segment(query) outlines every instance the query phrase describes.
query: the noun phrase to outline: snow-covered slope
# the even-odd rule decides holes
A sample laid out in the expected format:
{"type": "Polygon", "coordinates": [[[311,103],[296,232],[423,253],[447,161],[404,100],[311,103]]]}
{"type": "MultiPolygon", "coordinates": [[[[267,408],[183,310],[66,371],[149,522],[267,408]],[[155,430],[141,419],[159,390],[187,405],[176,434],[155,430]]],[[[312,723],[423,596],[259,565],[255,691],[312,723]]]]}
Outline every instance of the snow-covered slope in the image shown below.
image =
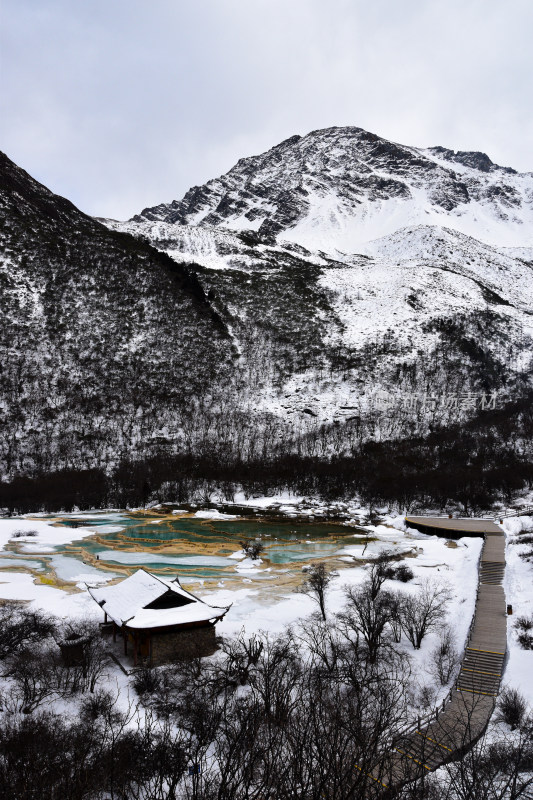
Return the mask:
{"type": "Polygon", "coordinates": [[[213,310],[195,276],[147,244],[108,229],[44,187],[0,153],[1,190],[0,195],[0,476],[39,471],[43,473],[70,466],[99,467],[115,462],[124,444],[131,454],[137,446],[144,455],[157,440],[157,432],[170,420],[189,419],[195,402],[227,379],[235,354],[225,326],[213,310]]]}

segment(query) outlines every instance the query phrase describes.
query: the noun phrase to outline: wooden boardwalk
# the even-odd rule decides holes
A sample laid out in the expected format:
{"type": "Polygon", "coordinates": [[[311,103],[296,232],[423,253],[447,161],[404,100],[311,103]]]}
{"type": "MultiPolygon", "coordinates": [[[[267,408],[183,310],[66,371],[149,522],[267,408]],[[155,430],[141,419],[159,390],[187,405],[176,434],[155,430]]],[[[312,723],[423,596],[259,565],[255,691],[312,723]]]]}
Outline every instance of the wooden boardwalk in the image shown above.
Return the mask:
{"type": "Polygon", "coordinates": [[[502,582],[505,566],[505,538],[501,529],[486,534],[480,560],[478,593],[475,612],[458,679],[447,704],[428,721],[420,721],[418,726],[397,738],[392,744],[391,757],[371,773],[375,796],[386,797],[388,788],[397,789],[444,764],[463,756],[484,733],[491,717],[499,689],[506,649],[506,603],[502,582]]]}
{"type": "Polygon", "coordinates": [[[407,525],[426,533],[441,535],[445,535],[453,538],[460,538],[465,535],[483,536],[487,534],[501,535],[502,531],[493,519],[458,518],[411,516],[407,516],[406,521],[407,525]]]}

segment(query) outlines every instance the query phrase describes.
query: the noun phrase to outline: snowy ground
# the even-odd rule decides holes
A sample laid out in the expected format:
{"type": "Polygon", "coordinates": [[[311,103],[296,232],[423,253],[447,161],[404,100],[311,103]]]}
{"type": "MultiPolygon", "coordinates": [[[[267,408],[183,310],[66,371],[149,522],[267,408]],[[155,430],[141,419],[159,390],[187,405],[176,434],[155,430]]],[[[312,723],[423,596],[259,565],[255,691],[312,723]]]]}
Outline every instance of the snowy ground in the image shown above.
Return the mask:
{"type": "Polygon", "coordinates": [[[15,518],[0,520],[0,550],[4,550],[7,542],[15,543],[20,546],[21,551],[25,552],[54,553],[56,546],[68,544],[75,540],[94,535],[94,531],[88,528],[80,527],[70,529],[54,527],[44,520],[34,519],[15,518]]]}
{"type": "Polygon", "coordinates": [[[533,545],[519,544],[519,533],[533,531],[533,518],[525,516],[504,520],[503,525],[507,537],[506,556],[506,567],[504,585],[507,601],[513,608],[513,614],[508,621],[508,660],[504,676],[504,684],[519,688],[533,708],[533,650],[524,650],[519,646],[513,623],[519,616],[533,616],[533,561],[525,561],[520,555],[533,550],[533,545]]]}
{"type": "MultiPolygon", "coordinates": [[[[451,545],[446,540],[426,536],[406,528],[402,517],[386,518],[384,524],[367,527],[375,541],[359,545],[342,546],[337,554],[347,566],[334,580],[328,595],[328,610],[331,615],[341,610],[344,604],[344,588],[362,582],[366,574],[365,562],[387,549],[404,555],[416,576],[410,584],[388,581],[388,587],[413,592],[424,578],[431,576],[451,588],[453,595],[450,613],[459,642],[464,642],[474,607],[476,586],[476,572],[481,543],[480,539],[463,539],[451,545]]],[[[264,631],[274,634],[316,611],[317,607],[310,597],[290,591],[286,593],[273,592],[272,582],[267,587],[250,580],[246,587],[246,580],[269,568],[267,564],[239,558],[238,551],[235,555],[236,568],[243,579],[239,588],[221,586],[213,592],[195,586],[195,590],[213,605],[232,605],[231,611],[217,628],[218,633],[227,636],[264,631]]],[[[36,606],[59,616],[87,616],[99,618],[101,613],[86,591],[69,591],[35,583],[32,575],[15,571],[2,571],[0,575],[0,598],[29,600],[36,606]]],[[[65,530],[55,528],[43,521],[2,520],[0,524],[0,533],[4,545],[8,542],[10,532],[23,529],[38,531],[36,536],[17,537],[16,542],[37,552],[43,547],[53,551],[53,544],[63,544],[90,533],[81,528],[65,530]]],[[[421,685],[432,679],[424,667],[429,653],[438,638],[435,632],[427,637],[420,651],[412,653],[416,678],[421,685]]],[[[84,589],[84,581],[94,582],[94,575],[81,575],[86,566],[77,561],[79,573],[71,577],[72,588],[84,589]]],[[[294,513],[294,506],[286,505],[288,514],[294,513]]],[[[318,509],[309,507],[310,515],[318,509]]],[[[283,506],[285,499],[277,501],[283,506]]],[[[364,513],[359,508],[359,518],[364,513]]]]}

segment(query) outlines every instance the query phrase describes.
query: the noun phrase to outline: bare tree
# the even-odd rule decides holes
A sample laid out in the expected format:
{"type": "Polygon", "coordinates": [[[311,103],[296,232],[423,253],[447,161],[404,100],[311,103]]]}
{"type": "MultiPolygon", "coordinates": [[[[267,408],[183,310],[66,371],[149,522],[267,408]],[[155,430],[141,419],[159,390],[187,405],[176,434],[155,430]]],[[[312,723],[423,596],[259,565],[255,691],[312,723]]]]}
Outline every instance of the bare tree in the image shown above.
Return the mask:
{"type": "Polygon", "coordinates": [[[397,556],[391,551],[383,551],[371,564],[367,574],[367,581],[372,599],[376,598],[386,580],[394,578],[395,574],[395,570],[390,563],[397,560],[397,556]]]}
{"type": "Polygon", "coordinates": [[[402,608],[405,597],[405,593],[397,591],[388,591],[386,594],[386,602],[388,603],[390,610],[390,623],[391,629],[395,643],[400,643],[402,635],[402,608]]]}
{"type": "Polygon", "coordinates": [[[438,624],[446,616],[446,609],[451,597],[450,589],[439,584],[434,584],[427,579],[422,584],[418,593],[412,596],[406,596],[401,607],[401,615],[402,629],[415,649],[419,649],[426,634],[438,624]]]}
{"type": "Polygon", "coordinates": [[[57,657],[55,651],[45,645],[39,647],[35,646],[21,649],[10,659],[4,676],[12,679],[11,691],[7,698],[12,710],[18,710],[26,714],[32,713],[46,700],[52,697],[61,688],[58,684],[57,657]]]}
{"type": "Polygon", "coordinates": [[[301,620],[297,631],[297,635],[309,654],[314,666],[320,670],[330,674],[338,674],[342,666],[344,652],[340,642],[336,625],[324,621],[316,614],[309,618],[301,620]]]}
{"type": "Polygon", "coordinates": [[[392,612],[392,607],[387,593],[382,591],[377,596],[373,597],[372,586],[371,582],[366,582],[359,587],[348,587],[345,591],[348,603],[345,609],[339,616],[339,630],[344,637],[353,641],[353,637],[363,639],[367,649],[367,658],[370,663],[375,663],[379,652],[391,643],[392,638],[390,625],[392,612]]]}
{"type": "Polygon", "coordinates": [[[310,597],[318,604],[322,618],[325,622],[326,618],[326,594],[329,586],[334,577],[338,576],[337,571],[329,571],[323,562],[309,566],[307,572],[307,576],[304,582],[296,591],[305,594],[310,597]]]}
{"type": "Polygon", "coordinates": [[[52,619],[46,616],[42,612],[31,610],[18,603],[3,600],[0,604],[0,660],[12,655],[19,649],[34,642],[38,643],[50,636],[54,631],[56,626],[52,619]]]}
{"type": "Polygon", "coordinates": [[[255,634],[248,638],[246,638],[242,630],[238,638],[224,642],[223,649],[227,656],[226,667],[226,675],[230,681],[233,677],[237,684],[246,684],[249,678],[250,670],[257,664],[263,650],[265,642],[261,637],[255,634]]]}

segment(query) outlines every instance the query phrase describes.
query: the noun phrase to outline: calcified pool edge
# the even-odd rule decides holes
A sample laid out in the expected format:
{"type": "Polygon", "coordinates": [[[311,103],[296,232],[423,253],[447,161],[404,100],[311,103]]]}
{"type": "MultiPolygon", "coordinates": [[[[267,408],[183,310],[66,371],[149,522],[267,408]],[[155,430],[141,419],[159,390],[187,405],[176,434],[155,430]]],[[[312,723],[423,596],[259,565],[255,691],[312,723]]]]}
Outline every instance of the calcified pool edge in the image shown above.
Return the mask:
{"type": "MultiPolygon", "coordinates": [[[[148,511],[129,512],[102,512],[47,516],[45,521],[54,526],[71,528],[80,526],[94,532],[90,536],[56,548],[50,553],[29,552],[26,546],[11,542],[6,557],[12,553],[16,568],[31,572],[37,582],[77,592],[76,577],[66,576],[68,570],[62,564],[58,574],[54,564],[62,558],[73,561],[70,569],[85,576],[78,583],[89,582],[87,572],[93,573],[94,579],[109,576],[114,583],[142,566],[161,575],[180,575],[185,585],[222,585],[227,588],[242,588],[243,584],[259,589],[265,583],[270,592],[274,589],[287,589],[300,582],[302,566],[314,559],[324,560],[338,568],[355,565],[342,560],[342,548],[349,544],[366,547],[374,540],[370,533],[363,529],[334,520],[323,519],[317,520],[272,515],[229,518],[216,512],[209,518],[195,516],[199,512],[167,513],[148,511]],[[260,538],[265,547],[262,564],[248,567],[230,556],[240,549],[239,540],[260,538]],[[28,560],[28,569],[20,563],[28,560]]],[[[0,571],[12,569],[7,563],[0,571]]],[[[362,565],[367,559],[363,558],[356,561],[362,565]]]]}

